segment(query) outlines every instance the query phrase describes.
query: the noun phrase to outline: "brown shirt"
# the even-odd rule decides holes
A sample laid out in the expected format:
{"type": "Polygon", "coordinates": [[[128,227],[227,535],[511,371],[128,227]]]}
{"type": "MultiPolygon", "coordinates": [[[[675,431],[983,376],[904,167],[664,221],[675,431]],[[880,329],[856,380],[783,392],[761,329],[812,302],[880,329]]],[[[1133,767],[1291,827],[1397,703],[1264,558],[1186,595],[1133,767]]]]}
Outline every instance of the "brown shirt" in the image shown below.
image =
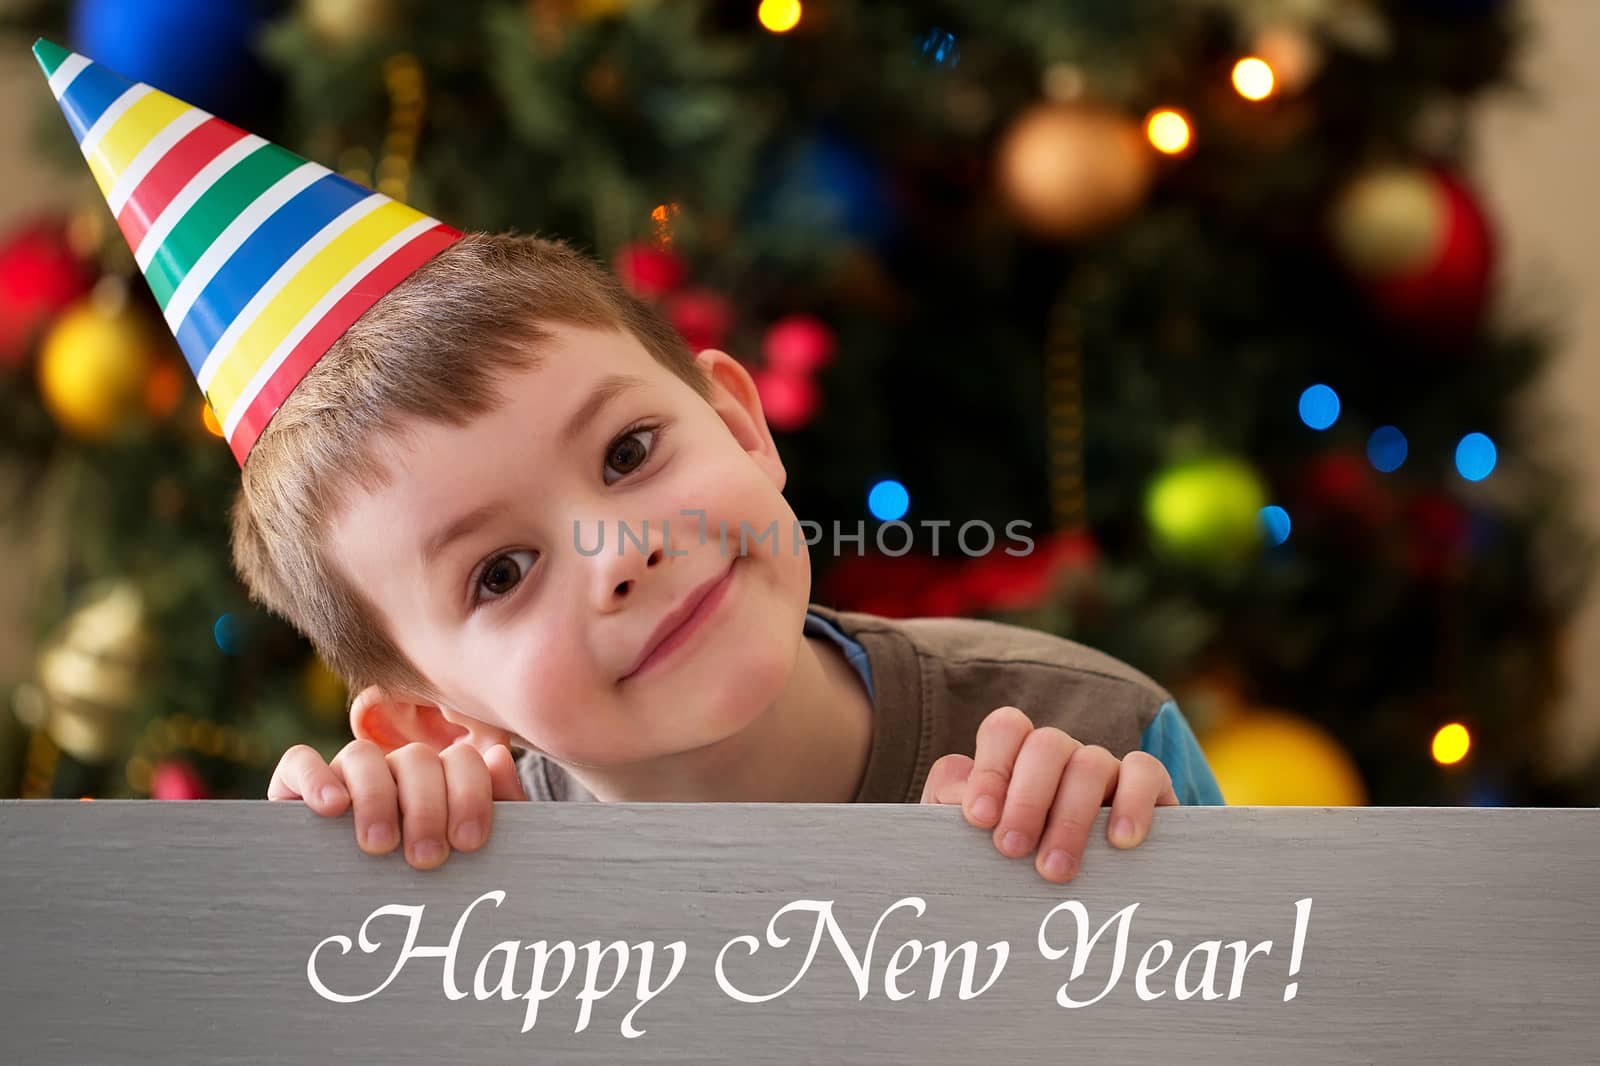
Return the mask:
{"type": "MultiPolygon", "coordinates": [[[[812,604],[808,609],[863,646],[867,655],[873,687],[874,732],[866,770],[854,803],[916,803],[933,761],[948,753],[974,754],[977,725],[995,708],[1010,705],[1024,710],[1036,727],[1054,725],[1085,744],[1099,744],[1119,758],[1140,748],[1142,734],[1171,696],[1144,675],[1110,656],[1049,633],[984,620],[955,618],[892,619],[864,613],[840,611],[812,604]]],[[[530,800],[592,802],[596,799],[555,762],[526,751],[516,761],[530,800]]]]}

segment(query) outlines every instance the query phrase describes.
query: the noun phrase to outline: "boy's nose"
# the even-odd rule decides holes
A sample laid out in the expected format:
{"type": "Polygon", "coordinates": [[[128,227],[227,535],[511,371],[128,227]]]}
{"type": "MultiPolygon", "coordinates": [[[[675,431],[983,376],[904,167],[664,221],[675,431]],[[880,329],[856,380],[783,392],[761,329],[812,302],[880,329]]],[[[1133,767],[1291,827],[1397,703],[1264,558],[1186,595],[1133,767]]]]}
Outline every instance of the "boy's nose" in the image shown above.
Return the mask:
{"type": "Polygon", "coordinates": [[[666,562],[664,547],[653,545],[643,548],[630,543],[622,546],[620,554],[614,549],[603,552],[596,562],[595,588],[597,609],[602,611],[615,609],[623,605],[648,573],[666,562]]]}

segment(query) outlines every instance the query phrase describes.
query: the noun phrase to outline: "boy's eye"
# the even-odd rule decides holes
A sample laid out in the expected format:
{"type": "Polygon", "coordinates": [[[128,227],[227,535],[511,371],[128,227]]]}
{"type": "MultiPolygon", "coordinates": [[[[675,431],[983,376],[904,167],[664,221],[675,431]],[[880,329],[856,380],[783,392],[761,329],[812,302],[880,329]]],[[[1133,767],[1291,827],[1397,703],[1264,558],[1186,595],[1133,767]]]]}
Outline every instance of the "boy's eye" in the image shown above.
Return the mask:
{"type": "MultiPolygon", "coordinates": [[[[643,426],[628,432],[615,440],[608,449],[606,461],[606,471],[616,470],[620,476],[626,476],[641,466],[650,455],[652,445],[659,428],[654,426],[643,426]]],[[[616,479],[606,477],[606,484],[612,484],[616,479]]]]}
{"type": "Polygon", "coordinates": [[[510,592],[521,581],[533,564],[535,553],[530,550],[518,550],[501,554],[491,559],[481,572],[474,586],[474,603],[500,598],[510,592]]]}

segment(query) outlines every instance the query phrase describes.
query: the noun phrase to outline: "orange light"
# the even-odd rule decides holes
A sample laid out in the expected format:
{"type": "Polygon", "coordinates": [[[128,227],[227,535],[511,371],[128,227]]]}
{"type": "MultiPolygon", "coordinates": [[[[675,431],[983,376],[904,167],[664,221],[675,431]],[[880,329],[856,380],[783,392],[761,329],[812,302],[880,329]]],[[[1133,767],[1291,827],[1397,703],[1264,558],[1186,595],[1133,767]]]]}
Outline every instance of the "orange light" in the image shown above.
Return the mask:
{"type": "Polygon", "coordinates": [[[794,28],[801,19],[801,4],[796,0],[761,0],[757,14],[758,20],[763,27],[772,33],[784,33],[794,28]]]}
{"type": "Polygon", "coordinates": [[[207,430],[219,438],[224,435],[222,426],[209,402],[202,402],[202,419],[207,430]]]}
{"type": "Polygon", "coordinates": [[[1255,57],[1246,57],[1238,62],[1233,69],[1232,76],[1233,85],[1240,95],[1252,101],[1265,100],[1275,89],[1275,77],[1272,68],[1262,59],[1255,57]]]}
{"type": "Polygon", "coordinates": [[[1460,762],[1467,754],[1471,745],[1470,733],[1463,724],[1454,722],[1441,727],[1434,736],[1432,742],[1432,756],[1440,765],[1450,765],[1460,762]]]}
{"type": "Polygon", "coordinates": [[[1174,109],[1159,109],[1150,113],[1145,124],[1147,138],[1157,150],[1169,155],[1181,154],[1190,147],[1192,139],[1189,122],[1182,113],[1174,109]]]}
{"type": "Polygon", "coordinates": [[[656,244],[663,247],[670,246],[673,242],[672,226],[679,210],[679,205],[675,203],[664,203],[654,208],[651,213],[651,218],[655,225],[655,231],[654,235],[656,244]]]}

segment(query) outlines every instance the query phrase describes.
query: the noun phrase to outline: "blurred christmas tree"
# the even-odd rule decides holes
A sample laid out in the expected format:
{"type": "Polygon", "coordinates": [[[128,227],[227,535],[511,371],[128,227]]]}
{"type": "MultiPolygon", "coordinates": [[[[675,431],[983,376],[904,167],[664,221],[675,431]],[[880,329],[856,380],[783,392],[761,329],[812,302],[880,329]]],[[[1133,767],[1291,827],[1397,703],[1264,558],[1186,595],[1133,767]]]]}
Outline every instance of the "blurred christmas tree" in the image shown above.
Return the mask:
{"type": "MultiPolygon", "coordinates": [[[[818,601],[890,614],[982,613],[1071,635],[1141,666],[1179,693],[1233,803],[1590,803],[1597,782],[1548,782],[1537,763],[1545,710],[1560,691],[1565,621],[1585,590],[1590,547],[1563,504],[1561,476],[1517,423],[1514,402],[1550,350],[1549,338],[1496,301],[1493,228],[1465,177],[1473,102],[1507,86],[1520,27],[1512,0],[1216,0],[761,2],[606,0],[313,0],[267,8],[241,0],[83,0],[39,3],[12,18],[19,50],[41,32],[461,227],[554,233],[596,252],[695,342],[748,359],[786,456],[795,512],[828,528],[866,521],[868,556],[817,546],[818,601]],[[982,533],[1029,521],[1037,550],[1014,558],[982,533]]],[[[342,741],[341,692],[295,635],[247,604],[228,567],[224,515],[237,477],[98,193],[86,183],[83,213],[11,235],[0,252],[0,449],[31,475],[7,509],[50,530],[36,622],[47,656],[13,701],[33,729],[26,788],[61,795],[261,795],[277,753],[301,740],[332,754],[342,741]],[[86,631],[109,630],[120,655],[84,653],[86,631]]],[[[84,170],[52,105],[39,138],[70,172],[84,170]]]]}

